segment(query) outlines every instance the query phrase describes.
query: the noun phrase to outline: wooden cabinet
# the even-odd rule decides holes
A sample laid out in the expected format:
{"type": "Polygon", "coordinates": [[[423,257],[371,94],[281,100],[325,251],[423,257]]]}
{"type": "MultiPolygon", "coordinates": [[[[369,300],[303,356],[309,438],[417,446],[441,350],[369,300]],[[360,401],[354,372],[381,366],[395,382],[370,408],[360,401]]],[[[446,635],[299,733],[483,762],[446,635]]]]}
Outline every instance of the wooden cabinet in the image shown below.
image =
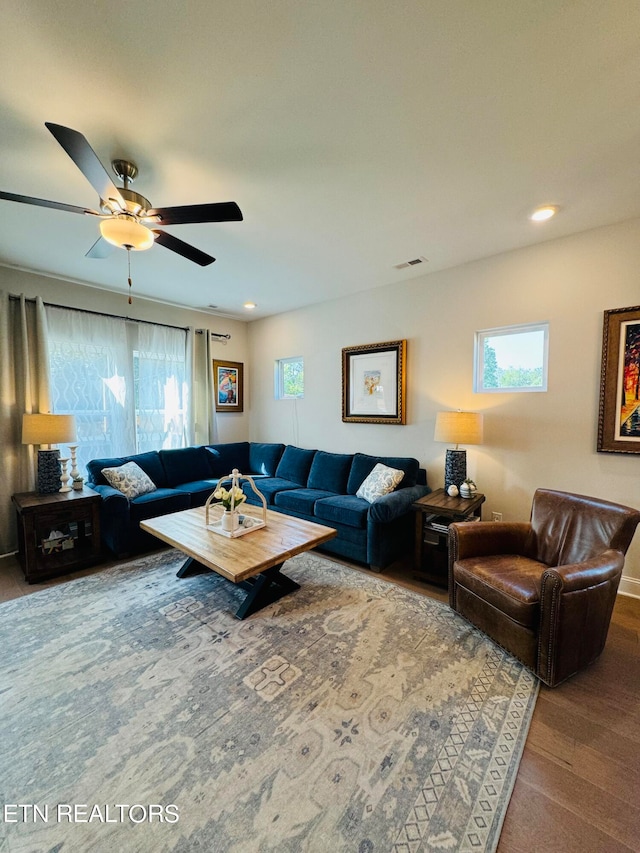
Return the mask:
{"type": "Polygon", "coordinates": [[[81,491],[41,495],[35,492],[13,494],[12,499],[16,510],[19,546],[18,557],[27,581],[32,583],[87,567],[99,561],[101,554],[99,513],[101,498],[96,492],[86,487],[81,491]]]}
{"type": "Polygon", "coordinates": [[[441,488],[421,498],[412,505],[415,512],[415,537],[414,566],[416,579],[444,587],[448,587],[448,526],[451,522],[476,521],[481,519],[481,507],[486,497],[482,494],[477,494],[471,498],[451,497],[441,488]]]}

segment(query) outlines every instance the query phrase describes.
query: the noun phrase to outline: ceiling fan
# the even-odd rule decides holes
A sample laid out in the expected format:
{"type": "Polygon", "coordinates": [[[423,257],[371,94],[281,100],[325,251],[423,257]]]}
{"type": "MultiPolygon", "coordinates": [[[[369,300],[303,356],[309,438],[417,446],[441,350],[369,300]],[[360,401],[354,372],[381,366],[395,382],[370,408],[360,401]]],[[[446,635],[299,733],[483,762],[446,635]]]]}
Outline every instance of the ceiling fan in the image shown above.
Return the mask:
{"type": "Polygon", "coordinates": [[[92,258],[106,258],[114,246],[129,250],[146,250],[156,243],[202,266],[213,263],[215,258],[168,233],[152,226],[213,222],[240,221],[244,218],[236,202],[225,202],[158,208],[153,208],[147,198],[128,188],[138,174],[137,166],[129,161],[117,159],[112,162],[113,171],[125,186],[117,188],[83,134],[75,130],[54,123],[44,122],[47,128],[98,193],[100,201],[99,210],[0,191],[0,199],[12,201],[92,216],[99,217],[101,235],[85,256],[92,258]]]}

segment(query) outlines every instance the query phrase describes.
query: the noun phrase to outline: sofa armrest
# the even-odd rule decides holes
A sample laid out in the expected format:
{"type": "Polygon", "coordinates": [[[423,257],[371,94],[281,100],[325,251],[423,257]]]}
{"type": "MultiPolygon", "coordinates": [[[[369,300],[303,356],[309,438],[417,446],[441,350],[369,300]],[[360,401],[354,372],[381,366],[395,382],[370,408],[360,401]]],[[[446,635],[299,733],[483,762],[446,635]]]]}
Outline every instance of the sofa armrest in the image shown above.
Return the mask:
{"type": "Polygon", "coordinates": [[[109,485],[89,484],[92,490],[101,496],[103,503],[103,508],[112,513],[128,513],[129,507],[129,499],[120,491],[109,485]]]}
{"type": "Polygon", "coordinates": [[[410,487],[402,488],[376,499],[371,505],[368,512],[369,520],[384,523],[388,523],[410,511],[413,504],[422,497],[431,491],[427,485],[417,485],[410,487]]]}

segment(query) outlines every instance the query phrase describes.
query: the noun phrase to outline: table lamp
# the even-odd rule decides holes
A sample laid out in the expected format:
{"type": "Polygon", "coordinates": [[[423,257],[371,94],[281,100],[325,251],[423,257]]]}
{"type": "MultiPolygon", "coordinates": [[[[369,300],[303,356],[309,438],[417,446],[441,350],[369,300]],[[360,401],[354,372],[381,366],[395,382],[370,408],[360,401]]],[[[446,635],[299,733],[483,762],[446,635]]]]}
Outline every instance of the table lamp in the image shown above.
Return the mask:
{"type": "Polygon", "coordinates": [[[456,445],[455,449],[447,449],[445,467],[445,491],[453,484],[459,488],[466,478],[466,450],[457,449],[459,444],[481,444],[483,437],[483,415],[479,413],[457,411],[437,412],[435,428],[434,440],[456,445]]]}
{"type": "Polygon", "coordinates": [[[37,472],[37,489],[40,494],[50,494],[60,491],[61,479],[60,450],[50,446],[60,443],[74,441],[76,437],[76,428],[75,417],[70,414],[23,414],[22,429],[22,444],[39,445],[37,472]],[[42,445],[49,445],[44,450],[42,445]]]}

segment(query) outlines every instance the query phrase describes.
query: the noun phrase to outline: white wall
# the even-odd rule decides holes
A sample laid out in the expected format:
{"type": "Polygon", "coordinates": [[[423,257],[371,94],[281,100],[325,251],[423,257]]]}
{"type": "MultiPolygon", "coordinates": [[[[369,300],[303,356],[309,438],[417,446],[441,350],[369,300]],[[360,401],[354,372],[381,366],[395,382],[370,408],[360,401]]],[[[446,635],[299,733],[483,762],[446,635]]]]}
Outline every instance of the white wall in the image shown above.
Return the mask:
{"type": "MultiPolygon", "coordinates": [[[[83,285],[0,266],[0,288],[14,295],[24,294],[29,299],[40,295],[44,301],[65,306],[102,312],[130,318],[186,327],[191,326],[232,336],[228,343],[212,342],[213,358],[246,363],[248,348],[246,323],[216,316],[206,313],[146,300],[133,294],[133,304],[129,305],[126,296],[83,285]]],[[[216,422],[219,441],[233,441],[249,439],[249,416],[246,403],[244,413],[217,413],[216,422]]],[[[251,391],[250,381],[245,368],[245,402],[251,391]]]]}
{"type": "MultiPolygon", "coordinates": [[[[250,438],[336,451],[412,455],[427,468],[430,486],[442,487],[445,445],[432,441],[436,411],[441,409],[466,409],[485,412],[485,444],[468,448],[468,470],[486,496],[484,519],[493,511],[503,512],[504,520],[527,520],[533,491],[540,486],[578,492],[640,507],[640,457],[596,452],[603,310],[640,304],[640,220],[634,220],[493,257],[376,290],[250,323],[250,438]],[[347,424],[341,422],[341,347],[407,338],[408,342],[408,417],[406,426],[347,424]],[[479,329],[538,321],[550,322],[548,393],[473,394],[472,386],[474,332],[479,329]],[[273,400],[274,359],[302,355],[305,363],[305,399],[293,402],[273,400]]],[[[621,590],[640,596],[640,531],[628,554],[621,590]]]]}

